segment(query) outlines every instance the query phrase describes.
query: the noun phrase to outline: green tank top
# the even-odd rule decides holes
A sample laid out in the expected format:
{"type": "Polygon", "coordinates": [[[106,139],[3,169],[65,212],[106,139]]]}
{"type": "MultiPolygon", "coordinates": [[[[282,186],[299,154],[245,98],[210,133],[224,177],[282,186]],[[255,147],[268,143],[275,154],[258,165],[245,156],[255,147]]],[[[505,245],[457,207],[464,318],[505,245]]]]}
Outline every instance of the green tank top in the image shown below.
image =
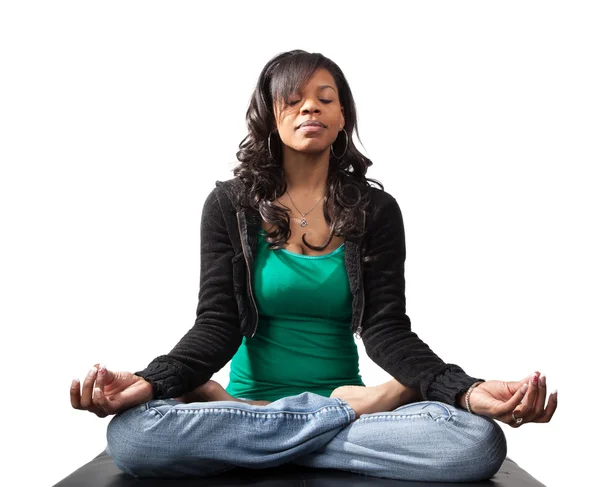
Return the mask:
{"type": "Polygon", "coordinates": [[[231,361],[227,392],[237,398],[272,401],[307,391],[328,397],[335,388],[344,385],[365,385],[359,373],[358,352],[350,326],[352,297],[349,286],[344,260],[344,244],[329,254],[308,256],[291,252],[285,249],[270,250],[265,238],[266,232],[260,228],[256,255],[253,288],[259,315],[258,328],[253,338],[243,337],[241,345],[231,361]]]}

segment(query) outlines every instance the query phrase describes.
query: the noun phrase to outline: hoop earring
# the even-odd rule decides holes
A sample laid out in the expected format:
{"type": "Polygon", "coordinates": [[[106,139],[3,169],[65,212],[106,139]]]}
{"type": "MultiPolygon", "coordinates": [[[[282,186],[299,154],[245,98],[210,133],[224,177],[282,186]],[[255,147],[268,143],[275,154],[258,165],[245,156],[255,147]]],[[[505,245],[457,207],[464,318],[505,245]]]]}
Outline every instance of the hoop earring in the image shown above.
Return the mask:
{"type": "Polygon", "coordinates": [[[277,162],[277,161],[273,155],[271,149],[271,135],[278,133],[275,131],[274,131],[270,133],[268,137],[268,149],[269,155],[273,161],[277,162]]]}
{"type": "MultiPolygon", "coordinates": [[[[345,135],[346,139],[345,147],[344,150],[340,156],[338,156],[334,153],[333,148],[333,143],[330,147],[331,153],[336,159],[340,159],[343,157],[347,150],[349,143],[348,135],[344,127],[343,129],[342,129],[345,135]]],[[[336,140],[337,142],[337,137],[336,140]]]]}

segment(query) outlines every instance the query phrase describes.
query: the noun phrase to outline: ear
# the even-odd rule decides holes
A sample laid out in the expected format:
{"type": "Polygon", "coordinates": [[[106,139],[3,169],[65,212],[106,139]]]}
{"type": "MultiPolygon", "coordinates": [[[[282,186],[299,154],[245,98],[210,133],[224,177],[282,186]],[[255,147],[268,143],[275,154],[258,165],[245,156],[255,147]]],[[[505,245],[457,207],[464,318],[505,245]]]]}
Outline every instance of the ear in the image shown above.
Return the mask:
{"type": "Polygon", "coordinates": [[[345,126],[344,109],[342,105],[341,108],[341,114],[340,119],[341,117],[341,122],[340,131],[345,126]]]}

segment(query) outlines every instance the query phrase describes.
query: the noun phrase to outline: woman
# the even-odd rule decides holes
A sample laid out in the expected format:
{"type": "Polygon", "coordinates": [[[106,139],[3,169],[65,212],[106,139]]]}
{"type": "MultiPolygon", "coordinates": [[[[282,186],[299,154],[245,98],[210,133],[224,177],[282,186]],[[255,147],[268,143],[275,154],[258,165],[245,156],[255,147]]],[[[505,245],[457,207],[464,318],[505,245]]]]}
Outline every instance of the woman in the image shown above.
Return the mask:
{"type": "Polygon", "coordinates": [[[201,226],[201,278],[196,322],[170,353],[157,357],[145,370],[134,373],[114,372],[96,364],[80,387],[76,380],[71,388],[71,406],[102,416],[118,413],[108,425],[108,452],[122,470],[135,476],[209,476],[237,467],[266,468],[290,462],[313,467],[342,469],[380,477],[424,481],[469,481],[489,478],[498,470],[506,455],[506,439],[496,420],[518,427],[529,422],[549,422],[557,406],[555,392],[546,405],[546,379],[538,371],[515,383],[469,377],[460,366],[444,363],[412,330],[405,308],[404,281],[405,242],[402,216],[396,200],[364,176],[372,163],[355,148],[351,136],[356,129],[356,114],[352,93],[340,68],[325,56],[298,50],[279,54],[264,66],[247,112],[248,136],[242,141],[233,180],[218,182],[204,204],[201,226]],[[377,386],[365,387],[358,371],[358,354],[353,336],[362,339],[368,356],[395,379],[377,386]],[[231,360],[230,382],[226,390],[209,378],[231,360]]]}

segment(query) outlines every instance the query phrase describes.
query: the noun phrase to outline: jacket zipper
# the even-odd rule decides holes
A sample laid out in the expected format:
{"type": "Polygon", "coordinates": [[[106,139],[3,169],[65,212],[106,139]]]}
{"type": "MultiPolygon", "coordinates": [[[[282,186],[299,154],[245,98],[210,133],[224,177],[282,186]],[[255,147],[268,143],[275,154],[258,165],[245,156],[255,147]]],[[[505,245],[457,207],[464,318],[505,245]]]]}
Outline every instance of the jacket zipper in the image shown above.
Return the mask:
{"type": "MultiPolygon", "coordinates": [[[[360,282],[362,296],[362,300],[361,311],[359,321],[359,325],[354,335],[357,339],[361,339],[362,329],[363,331],[362,324],[363,319],[365,304],[364,292],[363,267],[363,263],[361,263],[360,268],[361,269],[360,282]]],[[[367,211],[363,210],[363,235],[366,227],[366,212],[367,211]]],[[[362,255],[359,256],[362,258],[362,255]]],[[[364,235],[363,238],[364,240],[364,235]]]]}
{"type": "MultiPolygon", "coordinates": [[[[361,339],[362,327],[362,325],[360,324],[359,325],[357,328],[357,330],[354,334],[354,335],[357,339],[361,339]]],[[[361,323],[362,323],[362,315],[363,317],[364,305],[361,310],[361,316],[360,320],[361,320],[359,323],[361,323]]]]}
{"type": "Polygon", "coordinates": [[[239,213],[236,213],[236,216],[238,224],[238,229],[240,237],[242,249],[244,257],[246,263],[247,273],[248,287],[249,291],[255,311],[256,321],[254,325],[254,328],[250,337],[252,338],[255,334],[257,330],[257,325],[259,316],[257,307],[252,290],[251,279],[250,280],[251,273],[246,251],[245,240],[242,234],[240,221],[239,217],[239,213]]]}

